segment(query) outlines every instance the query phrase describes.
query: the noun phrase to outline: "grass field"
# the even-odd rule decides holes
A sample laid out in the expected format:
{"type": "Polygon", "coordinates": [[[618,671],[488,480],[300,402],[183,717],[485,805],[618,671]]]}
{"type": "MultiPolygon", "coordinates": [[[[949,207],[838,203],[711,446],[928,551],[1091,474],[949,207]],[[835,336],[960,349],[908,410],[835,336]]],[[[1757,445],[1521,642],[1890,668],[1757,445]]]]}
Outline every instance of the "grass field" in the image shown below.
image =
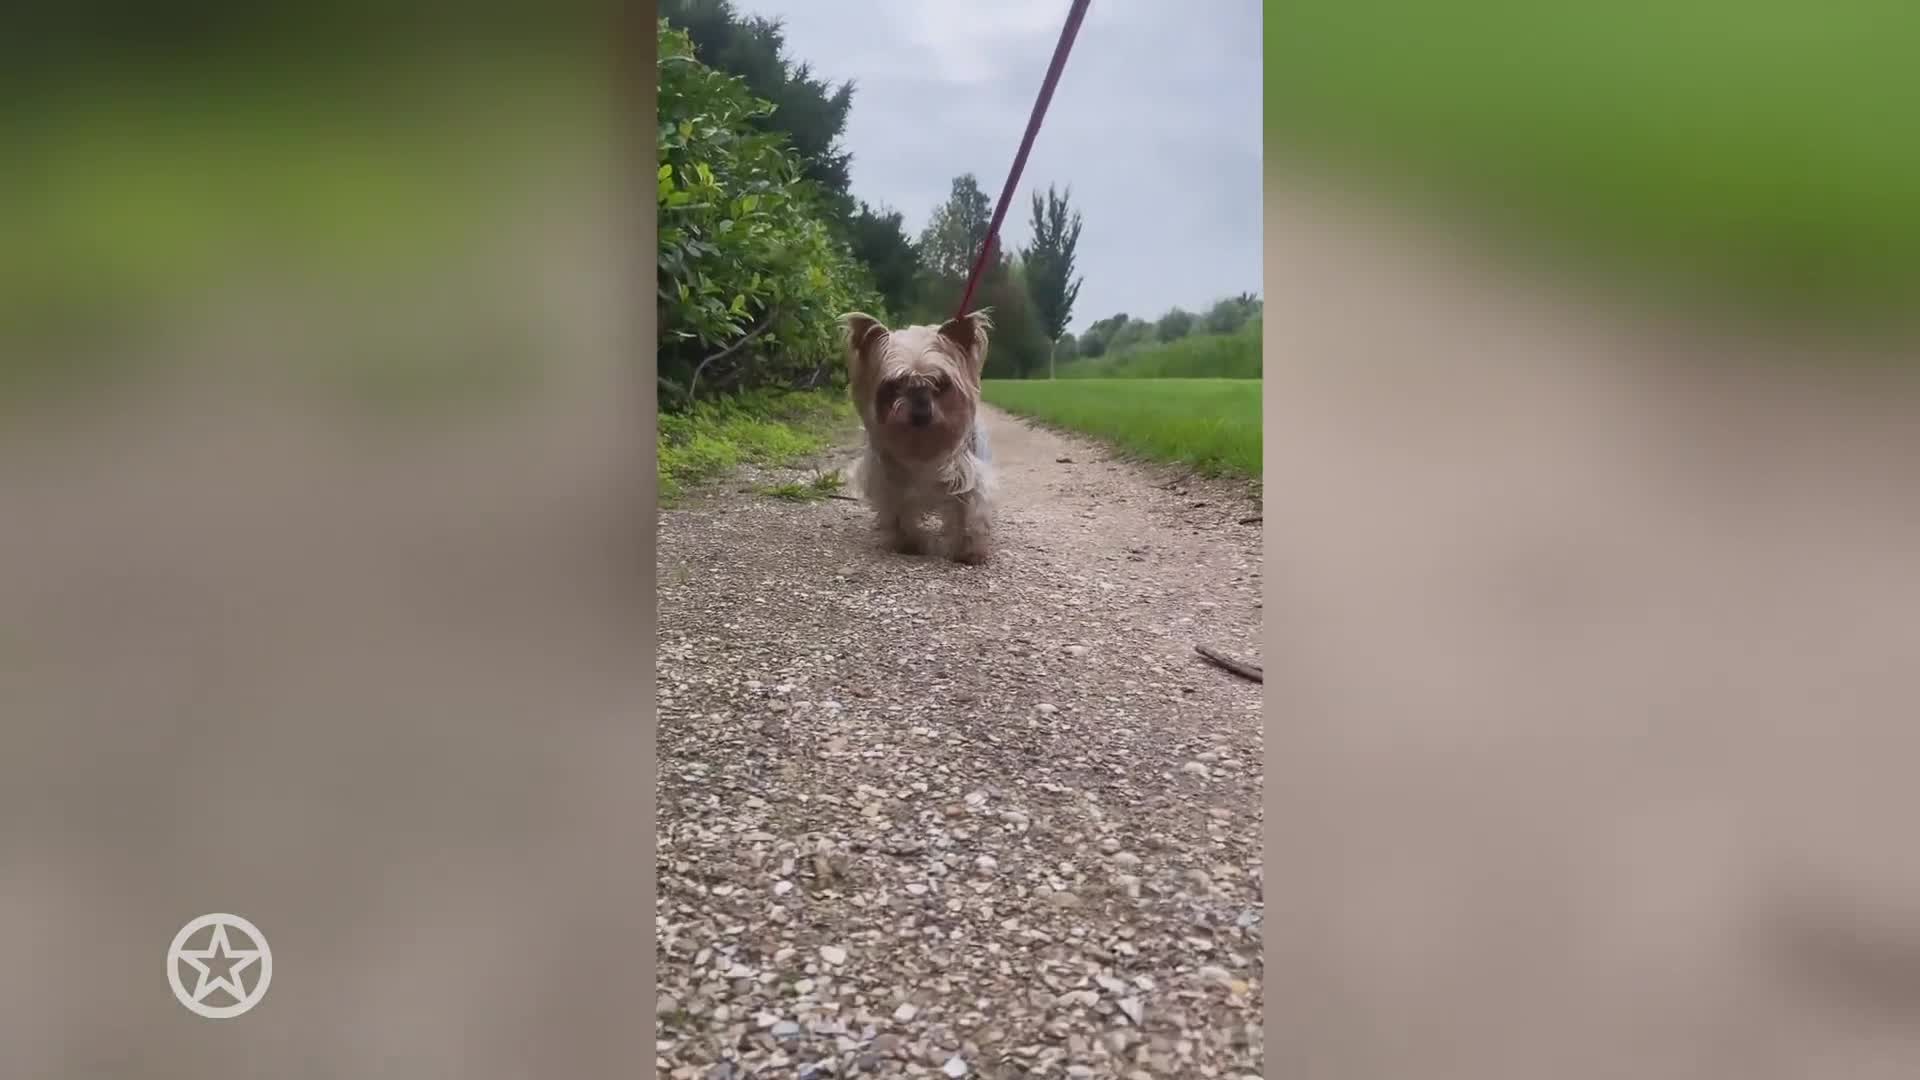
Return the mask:
{"type": "Polygon", "coordinates": [[[1262,375],[1260,322],[1255,322],[1232,334],[1194,334],[1171,343],[1141,346],[1101,357],[1080,359],[1058,367],[1057,378],[1155,378],[1259,379],[1262,375]]]}
{"type": "Polygon", "coordinates": [[[1913,110],[1920,105],[1920,6],[1903,0],[1668,0],[1579,5],[1466,0],[1443,4],[1388,0],[1319,0],[1274,11],[1265,22],[1265,121],[1268,168],[1304,165],[1436,206],[1460,209],[1544,254],[1658,287],[1748,303],[1784,301],[1807,314],[1913,314],[1920,291],[1920,140],[1911,136],[1913,110]]]}
{"type": "Polygon", "coordinates": [[[1167,379],[1113,378],[1109,379],[989,380],[983,386],[986,401],[1007,411],[1100,438],[1132,454],[1152,460],[1186,464],[1207,475],[1261,476],[1261,380],[1253,379],[1171,378],[1167,379]]]}

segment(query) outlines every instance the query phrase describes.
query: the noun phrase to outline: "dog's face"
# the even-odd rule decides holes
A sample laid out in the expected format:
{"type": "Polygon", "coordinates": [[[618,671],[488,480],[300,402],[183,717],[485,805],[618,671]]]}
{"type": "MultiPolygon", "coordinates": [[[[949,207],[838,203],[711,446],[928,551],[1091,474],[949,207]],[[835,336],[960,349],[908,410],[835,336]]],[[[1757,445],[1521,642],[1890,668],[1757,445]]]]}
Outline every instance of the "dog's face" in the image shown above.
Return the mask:
{"type": "Polygon", "coordinates": [[[894,332],[867,315],[856,313],[844,317],[848,332],[852,394],[873,444],[897,458],[917,462],[930,462],[951,455],[963,445],[974,423],[991,322],[985,310],[937,326],[912,326],[894,332]]]}

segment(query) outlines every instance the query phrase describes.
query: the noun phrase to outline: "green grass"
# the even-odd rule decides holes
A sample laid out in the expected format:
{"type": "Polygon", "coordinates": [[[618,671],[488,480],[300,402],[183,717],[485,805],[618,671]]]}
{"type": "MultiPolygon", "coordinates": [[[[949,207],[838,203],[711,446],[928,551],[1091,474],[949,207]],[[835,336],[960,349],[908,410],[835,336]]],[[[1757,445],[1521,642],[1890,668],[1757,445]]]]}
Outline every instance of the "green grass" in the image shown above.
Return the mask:
{"type": "Polygon", "coordinates": [[[1268,8],[1264,49],[1266,157],[1269,168],[1300,166],[1465,214],[1527,250],[1656,290],[1810,315],[1912,315],[1920,292],[1920,140],[1911,136],[1920,93],[1920,6],[1905,0],[1631,0],[1602,4],[1525,3],[1520,0],[1318,0],[1268,8]]]}
{"type": "Polygon", "coordinates": [[[1167,344],[1144,345],[1096,358],[1083,358],[1058,367],[1057,378],[1180,378],[1259,379],[1262,375],[1260,322],[1255,322],[1231,334],[1195,334],[1167,344]]]}
{"type": "Polygon", "coordinates": [[[744,464],[783,465],[826,450],[858,421],[843,389],[809,392],[760,392],[698,404],[689,411],[659,414],[657,474],[661,501],[668,504],[682,498],[695,485],[717,479],[744,464]]]}
{"type": "Polygon", "coordinates": [[[1111,379],[993,380],[984,383],[985,400],[1011,412],[1099,438],[1142,458],[1187,465],[1206,475],[1260,476],[1262,436],[1261,381],[1257,379],[1176,378],[1172,379],[1115,378],[1111,379]]]}
{"type": "Polygon", "coordinates": [[[807,502],[823,500],[837,494],[844,486],[844,478],[839,472],[818,472],[807,481],[798,481],[772,485],[764,489],[762,493],[780,500],[794,502],[807,502]]]}

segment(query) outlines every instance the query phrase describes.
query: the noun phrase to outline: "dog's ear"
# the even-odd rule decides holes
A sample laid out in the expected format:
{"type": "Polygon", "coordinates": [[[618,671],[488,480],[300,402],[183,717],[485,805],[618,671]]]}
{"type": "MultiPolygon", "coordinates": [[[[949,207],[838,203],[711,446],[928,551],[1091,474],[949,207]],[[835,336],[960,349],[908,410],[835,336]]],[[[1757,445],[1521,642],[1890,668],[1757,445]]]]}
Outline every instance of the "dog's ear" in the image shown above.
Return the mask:
{"type": "Polygon", "coordinates": [[[967,360],[968,374],[976,386],[980,383],[987,353],[989,332],[992,328],[991,309],[983,308],[961,317],[950,320],[939,328],[939,334],[960,347],[967,360]]]}
{"type": "Polygon", "coordinates": [[[890,332],[887,327],[871,316],[860,312],[853,312],[840,317],[846,331],[849,354],[849,378],[856,388],[868,380],[876,365],[880,347],[890,332]]]}

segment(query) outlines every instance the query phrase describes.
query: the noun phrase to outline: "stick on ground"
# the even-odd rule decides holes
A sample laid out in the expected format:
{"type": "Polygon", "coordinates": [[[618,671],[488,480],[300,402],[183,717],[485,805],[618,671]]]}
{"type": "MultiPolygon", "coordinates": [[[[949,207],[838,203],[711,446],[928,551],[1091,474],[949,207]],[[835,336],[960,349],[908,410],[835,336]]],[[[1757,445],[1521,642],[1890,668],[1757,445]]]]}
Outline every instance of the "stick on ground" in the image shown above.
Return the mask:
{"type": "Polygon", "coordinates": [[[1254,682],[1264,684],[1263,668],[1227,656],[1205,645],[1196,644],[1194,648],[1197,654],[1211,663],[1231,673],[1254,682]]]}

